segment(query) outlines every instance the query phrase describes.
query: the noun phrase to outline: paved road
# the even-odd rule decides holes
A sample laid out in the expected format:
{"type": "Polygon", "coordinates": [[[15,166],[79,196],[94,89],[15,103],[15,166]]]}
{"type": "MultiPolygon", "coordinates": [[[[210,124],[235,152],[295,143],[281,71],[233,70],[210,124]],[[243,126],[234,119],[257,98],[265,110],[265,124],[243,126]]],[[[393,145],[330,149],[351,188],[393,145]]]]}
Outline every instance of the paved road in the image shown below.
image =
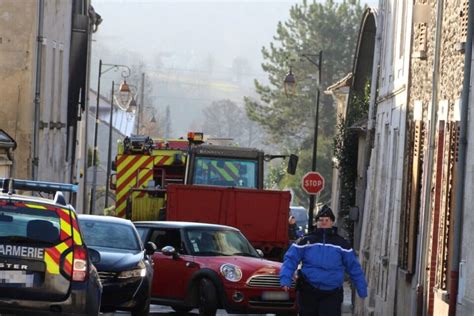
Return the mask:
{"type": "MultiPolygon", "coordinates": [[[[352,315],[351,308],[351,290],[349,285],[346,282],[344,285],[344,300],[342,308],[342,316],[348,316],[352,315]]],[[[150,315],[171,315],[176,316],[179,314],[169,307],[158,305],[151,305],[150,315]]],[[[117,312],[113,313],[100,314],[106,316],[117,316],[130,315],[130,313],[124,312],[117,312]]],[[[241,314],[229,314],[224,310],[218,310],[217,314],[218,316],[233,315],[243,315],[241,314]]],[[[199,314],[197,309],[194,309],[187,314],[189,315],[197,315],[199,314]]],[[[262,315],[260,314],[246,314],[249,315],[262,315]]],[[[275,314],[265,314],[271,316],[275,314]]]]}
{"type": "MultiPolygon", "coordinates": [[[[158,305],[151,305],[150,315],[170,315],[177,316],[178,314],[172,309],[170,307],[158,305]]],[[[114,313],[110,313],[102,314],[100,315],[109,316],[113,316],[111,315],[117,316],[130,315],[130,313],[124,312],[116,312],[114,313]]],[[[224,310],[218,310],[217,315],[221,316],[228,315],[238,315],[236,314],[229,314],[224,310]]],[[[187,314],[189,315],[197,315],[199,314],[197,309],[194,309],[187,314]]],[[[253,314],[247,314],[250,315],[255,315],[253,314]]],[[[269,315],[274,315],[272,314],[266,314],[269,315]]],[[[259,314],[254,314],[257,315],[259,314]]]]}

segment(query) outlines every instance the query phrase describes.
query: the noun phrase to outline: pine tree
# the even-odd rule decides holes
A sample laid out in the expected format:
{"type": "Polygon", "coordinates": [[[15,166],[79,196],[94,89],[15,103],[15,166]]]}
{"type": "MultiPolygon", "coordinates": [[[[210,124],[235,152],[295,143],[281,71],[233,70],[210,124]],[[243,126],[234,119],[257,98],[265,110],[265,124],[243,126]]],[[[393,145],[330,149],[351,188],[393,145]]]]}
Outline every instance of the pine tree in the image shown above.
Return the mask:
{"type": "MultiPolygon", "coordinates": [[[[279,22],[274,40],[268,47],[262,47],[264,62],[261,67],[268,75],[269,84],[264,84],[255,79],[255,87],[260,99],[245,98],[246,110],[249,117],[260,124],[270,137],[269,141],[276,144],[288,152],[299,152],[300,158],[297,176],[291,178],[282,176],[281,170],[275,170],[271,180],[277,182],[279,187],[293,187],[296,196],[306,205],[306,196],[301,193],[299,182],[303,174],[311,169],[315,106],[315,97],[318,83],[307,79],[309,74],[317,77],[317,67],[301,56],[305,54],[317,54],[323,50],[322,74],[319,120],[317,169],[330,181],[333,137],[336,123],[335,112],[332,100],[323,93],[325,89],[351,71],[352,62],[360,19],[365,8],[356,0],[345,0],[337,3],[332,0],[328,0],[324,3],[309,2],[305,0],[291,7],[289,21],[279,22]],[[284,92],[283,81],[291,66],[297,81],[297,92],[295,96],[287,97],[284,92]],[[306,85],[310,89],[302,89],[306,85]]],[[[328,180],[323,194],[330,194],[330,184],[328,180]]]]}

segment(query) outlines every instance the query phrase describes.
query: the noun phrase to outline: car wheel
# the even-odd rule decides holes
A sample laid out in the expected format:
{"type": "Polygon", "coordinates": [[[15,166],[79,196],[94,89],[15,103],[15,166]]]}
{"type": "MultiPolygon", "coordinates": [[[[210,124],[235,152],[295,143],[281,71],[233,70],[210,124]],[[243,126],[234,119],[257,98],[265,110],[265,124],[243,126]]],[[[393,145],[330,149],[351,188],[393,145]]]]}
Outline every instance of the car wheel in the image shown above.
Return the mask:
{"type": "Polygon", "coordinates": [[[193,309],[192,307],[178,306],[171,306],[172,309],[178,313],[185,314],[183,313],[187,313],[193,309]]]}
{"type": "Polygon", "coordinates": [[[131,315],[134,316],[148,316],[150,311],[150,299],[148,298],[147,300],[140,305],[136,306],[131,312],[131,315]]]}
{"type": "Polygon", "coordinates": [[[215,287],[211,281],[207,279],[201,279],[199,286],[199,315],[206,316],[215,316],[217,309],[217,292],[215,287]]]}

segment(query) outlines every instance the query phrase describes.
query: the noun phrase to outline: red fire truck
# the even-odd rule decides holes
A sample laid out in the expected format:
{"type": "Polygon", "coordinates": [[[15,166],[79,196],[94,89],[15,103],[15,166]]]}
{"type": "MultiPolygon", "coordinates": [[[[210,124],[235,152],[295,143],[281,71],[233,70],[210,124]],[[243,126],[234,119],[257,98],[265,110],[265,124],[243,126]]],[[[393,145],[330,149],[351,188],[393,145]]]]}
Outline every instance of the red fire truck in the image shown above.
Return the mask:
{"type": "MultiPolygon", "coordinates": [[[[253,148],[213,145],[204,142],[202,133],[188,133],[188,139],[154,139],[144,136],[127,137],[119,143],[118,152],[115,162],[115,184],[116,198],[115,215],[136,221],[157,220],[192,221],[230,225],[239,228],[256,248],[261,249],[268,258],[279,258],[288,244],[288,216],[291,197],[289,191],[263,190],[264,162],[276,157],[287,158],[283,155],[265,155],[263,151],[253,148]]],[[[288,172],[294,174],[298,157],[294,155],[289,155],[288,172]]]]}

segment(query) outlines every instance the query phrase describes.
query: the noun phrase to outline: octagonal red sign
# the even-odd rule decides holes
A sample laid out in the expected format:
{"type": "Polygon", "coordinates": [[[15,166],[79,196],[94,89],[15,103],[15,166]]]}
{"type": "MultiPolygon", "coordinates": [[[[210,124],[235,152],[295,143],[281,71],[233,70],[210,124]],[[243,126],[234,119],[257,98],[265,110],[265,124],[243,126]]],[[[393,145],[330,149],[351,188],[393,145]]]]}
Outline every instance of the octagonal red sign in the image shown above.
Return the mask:
{"type": "Polygon", "coordinates": [[[316,194],[323,190],[324,189],[325,181],[321,174],[317,172],[308,172],[303,176],[302,181],[302,187],[305,192],[309,194],[316,194]]]}

